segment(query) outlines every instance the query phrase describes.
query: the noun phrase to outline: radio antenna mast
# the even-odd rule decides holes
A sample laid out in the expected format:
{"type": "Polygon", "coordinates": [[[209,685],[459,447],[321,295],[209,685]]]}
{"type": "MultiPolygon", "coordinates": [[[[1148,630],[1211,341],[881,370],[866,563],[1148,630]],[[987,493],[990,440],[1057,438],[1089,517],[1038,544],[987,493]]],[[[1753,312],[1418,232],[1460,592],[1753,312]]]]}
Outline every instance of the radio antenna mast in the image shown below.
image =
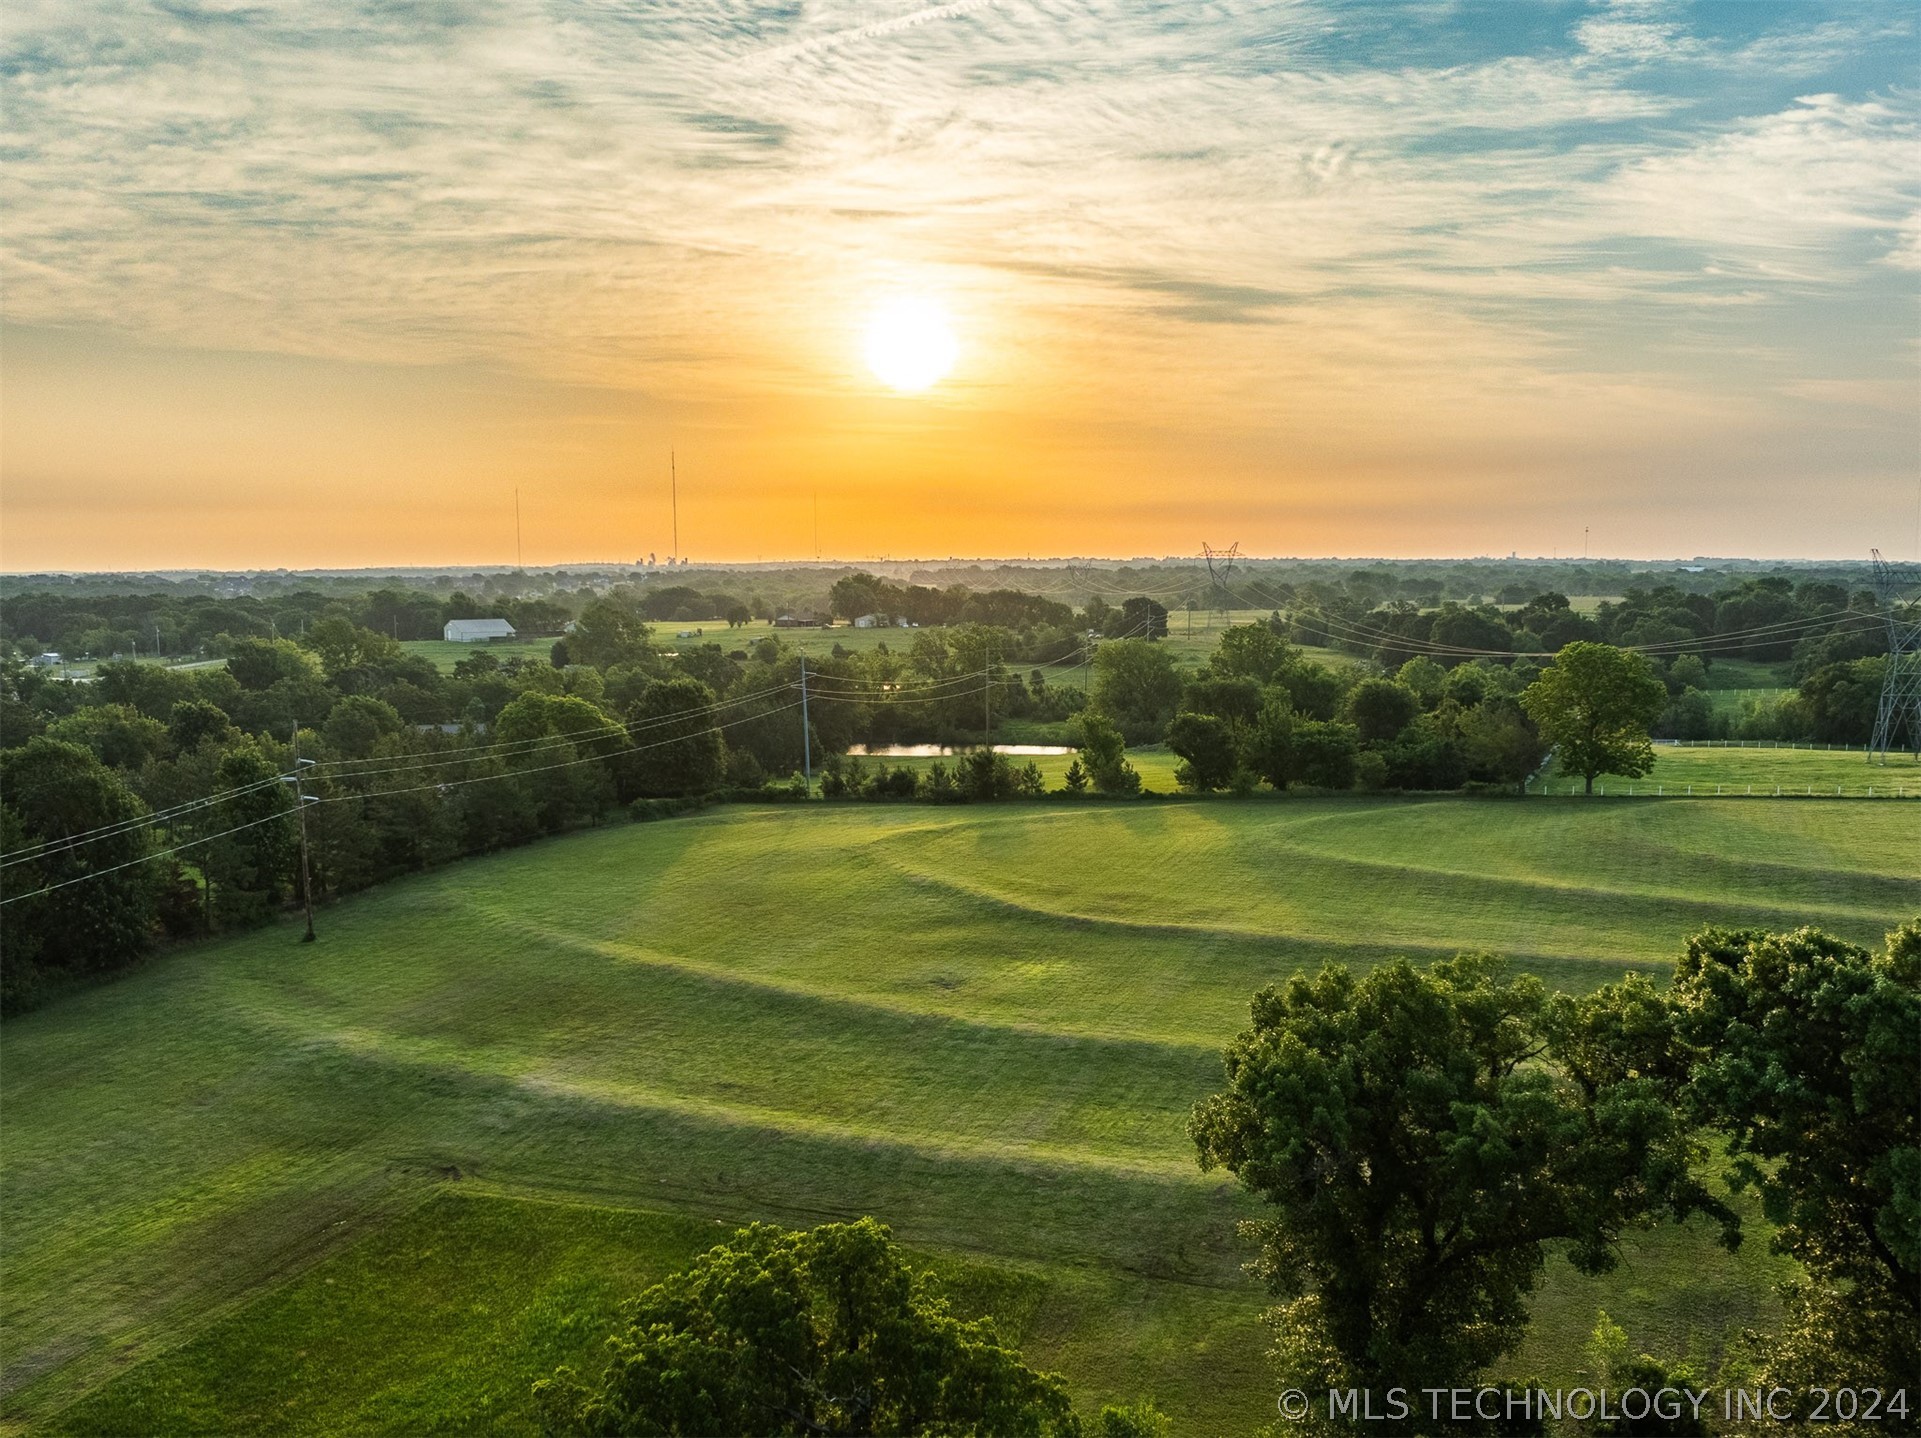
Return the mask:
{"type": "Polygon", "coordinates": [[[672,553],[669,560],[679,560],[677,507],[677,469],[674,449],[670,448],[670,489],[672,508],[672,553]]]}

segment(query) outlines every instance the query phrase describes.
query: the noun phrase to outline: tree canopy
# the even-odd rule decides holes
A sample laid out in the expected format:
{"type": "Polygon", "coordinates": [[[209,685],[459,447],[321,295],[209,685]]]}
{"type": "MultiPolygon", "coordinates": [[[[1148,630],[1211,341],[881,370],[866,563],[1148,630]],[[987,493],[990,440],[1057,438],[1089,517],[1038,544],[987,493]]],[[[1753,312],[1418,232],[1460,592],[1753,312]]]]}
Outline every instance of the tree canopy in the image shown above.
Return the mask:
{"type": "Polygon", "coordinates": [[[1253,1226],[1262,1244],[1259,1270],[1283,1304],[1274,1315],[1287,1380],[1298,1386],[1447,1386],[1469,1378],[1519,1342],[1550,1242],[1562,1242],[1575,1267],[1592,1274],[1611,1269],[1621,1233],[1658,1216],[1707,1211],[1733,1221],[1693,1175],[1699,1147],[1674,1103],[1671,1077],[1567,1061],[1565,1034],[1614,1029],[1606,1015],[1637,998],[1606,992],[1567,1006],[1551,1005],[1538,979],[1506,976],[1498,960],[1469,954],[1419,970],[1399,959],[1359,977],[1334,965],[1262,991],[1252,1002],[1253,1024],[1225,1052],[1227,1087],[1195,1108],[1189,1127],[1203,1168],[1224,1167],[1266,1202],[1271,1216],[1253,1226]]]}
{"type": "Polygon", "coordinates": [[[1824,1296],[1804,1294],[1791,1307],[1800,1345],[1813,1361],[1793,1377],[1805,1383],[1839,1381],[1820,1376],[1826,1353],[1845,1352],[1866,1381],[1897,1384],[1921,1381],[1921,1045],[1921,920],[1892,932],[1880,956],[1811,928],[1783,934],[1710,928],[1690,940],[1673,979],[1673,1001],[1679,1033],[1692,1055],[1687,1096],[1698,1118],[1727,1135],[1734,1183],[1758,1190],[1780,1248],[1798,1260],[1824,1296]]]}
{"type": "Polygon", "coordinates": [[[1547,742],[1558,752],[1561,767],[1584,778],[1586,791],[1592,793],[1594,779],[1605,772],[1633,778],[1649,773],[1655,761],[1648,733],[1667,705],[1667,690],[1643,655],[1597,643],[1575,642],[1560,650],[1553,663],[1522,695],[1520,702],[1547,742]]]}
{"type": "Polygon", "coordinates": [[[622,1328],[610,1339],[608,1367],[589,1384],[567,1368],[536,1386],[536,1394],[554,1430],[589,1435],[758,1435],[977,1434],[1008,1438],[1066,1438],[1081,1432],[1060,1378],[1030,1369],[985,1320],[964,1321],[953,1316],[928,1277],[912,1270],[888,1230],[870,1218],[798,1232],[754,1224],[698,1258],[690,1268],[648,1289],[622,1311],[622,1328]]]}

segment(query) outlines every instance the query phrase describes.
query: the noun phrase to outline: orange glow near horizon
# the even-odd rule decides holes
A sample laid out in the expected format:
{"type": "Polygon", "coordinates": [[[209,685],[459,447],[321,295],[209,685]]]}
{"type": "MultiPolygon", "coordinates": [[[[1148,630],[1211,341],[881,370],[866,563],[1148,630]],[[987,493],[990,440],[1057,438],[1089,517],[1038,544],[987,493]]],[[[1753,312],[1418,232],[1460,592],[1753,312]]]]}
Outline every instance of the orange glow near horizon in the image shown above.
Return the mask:
{"type": "Polygon", "coordinates": [[[515,489],[529,564],[625,560],[672,549],[666,455],[679,454],[681,550],[697,563],[812,558],[836,558],[1194,554],[1204,541],[1266,555],[1567,555],[1581,544],[1622,557],[1901,555],[1915,546],[1921,392],[1912,321],[1921,266],[1913,7],[1873,1],[1831,25],[1780,7],[1719,7],[1713,25],[1641,9],[1277,6],[1089,10],[897,1],[756,11],[695,0],[674,7],[462,10],[456,25],[363,32],[255,7],[208,19],[116,10],[109,55],[57,6],[20,19],[10,152],[0,409],[0,569],[17,570],[511,564],[515,489]]]}

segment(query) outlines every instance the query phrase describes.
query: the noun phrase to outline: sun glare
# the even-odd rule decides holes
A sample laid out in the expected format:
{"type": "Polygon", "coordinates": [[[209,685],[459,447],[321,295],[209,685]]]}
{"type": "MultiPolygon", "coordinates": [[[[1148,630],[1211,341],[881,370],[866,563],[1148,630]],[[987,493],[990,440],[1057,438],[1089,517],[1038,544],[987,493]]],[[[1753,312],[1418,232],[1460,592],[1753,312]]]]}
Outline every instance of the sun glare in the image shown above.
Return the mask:
{"type": "Polygon", "coordinates": [[[874,375],[893,389],[907,393],[923,391],[949,373],[959,350],[943,308],[930,300],[914,298],[896,299],[877,312],[867,331],[865,356],[874,375]]]}

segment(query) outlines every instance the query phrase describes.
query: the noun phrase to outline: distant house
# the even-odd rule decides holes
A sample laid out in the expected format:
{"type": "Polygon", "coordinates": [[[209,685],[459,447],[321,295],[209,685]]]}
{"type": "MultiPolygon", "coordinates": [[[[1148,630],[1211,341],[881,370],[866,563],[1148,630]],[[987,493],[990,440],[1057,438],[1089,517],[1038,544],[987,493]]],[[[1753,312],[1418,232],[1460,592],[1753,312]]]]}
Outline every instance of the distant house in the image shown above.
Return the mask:
{"type": "Polygon", "coordinates": [[[832,617],[810,612],[799,614],[780,614],[774,620],[775,627],[784,628],[815,627],[831,627],[832,617]]]}
{"type": "Polygon", "coordinates": [[[859,629],[868,629],[884,626],[885,622],[882,616],[872,613],[856,616],[852,621],[853,626],[859,629]]]}
{"type": "Polygon", "coordinates": [[[62,662],[62,656],[56,652],[46,652],[36,655],[32,660],[32,664],[37,667],[49,668],[59,666],[62,662]]]}
{"type": "Polygon", "coordinates": [[[444,628],[444,639],[449,642],[468,643],[510,640],[516,637],[516,630],[503,618],[483,618],[479,619],[459,619],[447,621],[444,628]]]}

